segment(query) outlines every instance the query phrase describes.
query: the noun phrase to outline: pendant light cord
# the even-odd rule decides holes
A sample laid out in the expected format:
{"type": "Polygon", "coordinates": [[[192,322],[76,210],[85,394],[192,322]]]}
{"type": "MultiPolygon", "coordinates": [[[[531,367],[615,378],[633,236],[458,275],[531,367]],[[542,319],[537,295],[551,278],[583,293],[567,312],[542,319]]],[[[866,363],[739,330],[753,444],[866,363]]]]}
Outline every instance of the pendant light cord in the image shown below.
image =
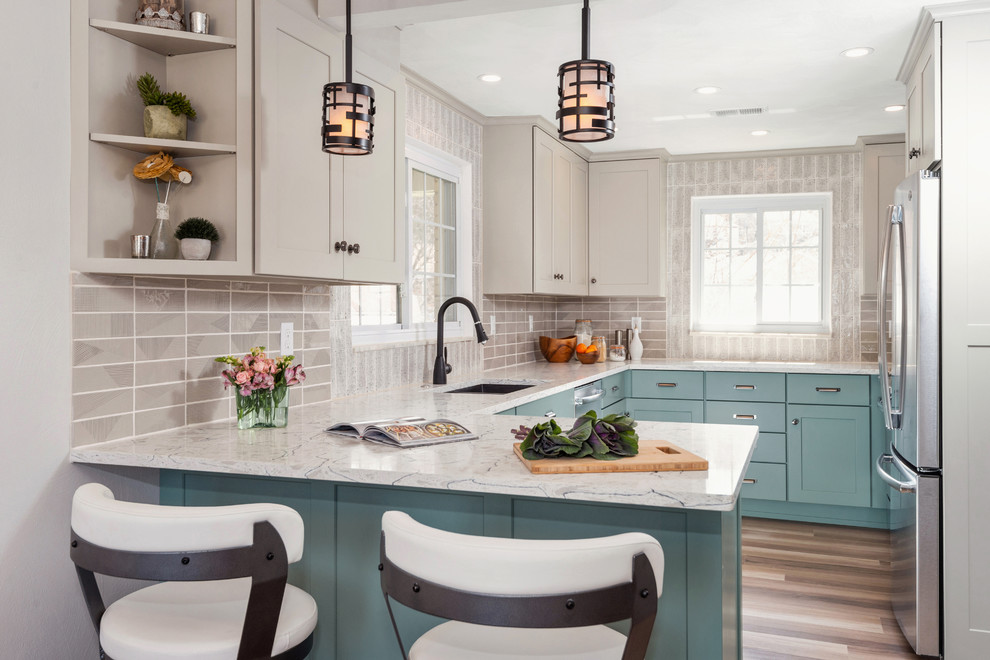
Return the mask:
{"type": "Polygon", "coordinates": [[[352,82],[352,47],[351,24],[351,0],[346,0],[346,25],[345,48],[345,81],[348,83],[352,82]]]}
{"type": "Polygon", "coordinates": [[[584,6],[582,12],[582,60],[586,60],[590,59],[589,55],[590,49],[590,11],[589,0],[584,0],[584,6]]]}

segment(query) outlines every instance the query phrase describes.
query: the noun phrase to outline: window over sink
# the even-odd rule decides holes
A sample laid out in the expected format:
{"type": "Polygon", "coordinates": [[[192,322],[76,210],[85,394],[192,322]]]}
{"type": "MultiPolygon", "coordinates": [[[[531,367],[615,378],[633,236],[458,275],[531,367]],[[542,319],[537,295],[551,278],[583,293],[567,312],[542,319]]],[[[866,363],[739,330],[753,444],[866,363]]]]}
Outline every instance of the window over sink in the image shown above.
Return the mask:
{"type": "MultiPolygon", "coordinates": [[[[406,148],[408,254],[406,279],[402,285],[351,285],[351,313],[352,339],[355,344],[400,341],[433,337],[435,332],[435,316],[441,302],[453,295],[471,296],[471,164],[420,142],[408,138],[406,148]]],[[[446,314],[445,335],[454,337],[470,333],[472,323],[462,324],[455,305],[446,314]]]]}
{"type": "Polygon", "coordinates": [[[823,333],[829,331],[831,213],[832,193],[802,193],[796,194],[692,197],[691,288],[691,329],[695,331],[761,333],[823,333]]]}

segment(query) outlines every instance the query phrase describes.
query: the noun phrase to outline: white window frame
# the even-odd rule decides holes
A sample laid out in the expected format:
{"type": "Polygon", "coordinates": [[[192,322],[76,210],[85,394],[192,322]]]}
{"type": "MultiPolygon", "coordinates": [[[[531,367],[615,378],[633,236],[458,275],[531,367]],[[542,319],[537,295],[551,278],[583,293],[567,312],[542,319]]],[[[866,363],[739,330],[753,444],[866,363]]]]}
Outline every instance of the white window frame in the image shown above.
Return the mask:
{"type": "MultiPolygon", "coordinates": [[[[470,163],[418,140],[406,137],[405,152],[406,186],[405,199],[406,263],[404,283],[399,285],[400,318],[405,319],[401,324],[370,326],[351,326],[352,345],[433,341],[436,337],[436,321],[410,324],[411,308],[407,289],[412,279],[412,261],[410,257],[412,220],[410,210],[412,177],[411,173],[414,168],[434,176],[439,176],[456,184],[457,192],[455,231],[457,239],[456,295],[471,299],[473,287],[472,265],[473,261],[472,210],[472,167],[470,163]]],[[[473,322],[464,310],[458,310],[458,321],[446,321],[444,328],[445,340],[473,336],[473,322]]]]}
{"type": "Polygon", "coordinates": [[[778,333],[789,334],[828,334],[830,330],[832,215],[833,197],[831,192],[810,193],[758,194],[692,197],[691,203],[691,300],[690,327],[692,332],[750,334],[778,333]],[[762,302],[762,224],[763,212],[778,210],[795,210],[799,208],[821,210],[820,256],[819,273],[821,296],[820,323],[758,323],[754,325],[734,324],[702,324],[698,318],[701,302],[703,274],[703,227],[702,218],[704,213],[724,213],[757,212],[757,312],[762,302]]]}

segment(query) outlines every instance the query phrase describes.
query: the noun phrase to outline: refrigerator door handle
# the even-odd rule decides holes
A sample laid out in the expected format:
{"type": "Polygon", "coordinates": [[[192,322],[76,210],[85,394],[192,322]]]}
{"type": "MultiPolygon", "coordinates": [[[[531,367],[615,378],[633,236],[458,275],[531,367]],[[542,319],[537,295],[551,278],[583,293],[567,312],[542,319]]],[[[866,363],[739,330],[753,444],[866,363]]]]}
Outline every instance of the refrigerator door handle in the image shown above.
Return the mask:
{"type": "Polygon", "coordinates": [[[894,205],[888,205],[888,220],[885,231],[880,267],[877,297],[878,349],[878,364],[881,387],[881,401],[886,429],[894,430],[890,406],[890,380],[886,346],[887,342],[886,323],[886,301],[887,275],[889,267],[890,243],[892,236],[892,222],[894,211],[894,205]]]}
{"type": "Polygon", "coordinates": [[[895,456],[890,454],[883,454],[877,457],[875,464],[875,469],[879,477],[889,486],[902,493],[913,493],[917,492],[917,477],[910,473],[909,469],[895,456]],[[901,474],[907,477],[907,481],[902,481],[895,478],[886,471],[883,466],[888,463],[893,464],[901,474]]]}
{"type": "MultiPolygon", "coordinates": [[[[899,428],[901,413],[903,409],[903,386],[900,390],[899,405],[897,410],[893,410],[892,391],[892,381],[887,358],[886,345],[887,334],[885,329],[887,310],[886,295],[891,254],[891,244],[895,230],[898,231],[899,245],[903,252],[903,208],[898,205],[888,205],[888,218],[883,245],[878,286],[878,363],[882,394],[882,404],[886,428],[892,430],[899,428]]],[[[902,253],[900,260],[901,291],[904,296],[904,262],[902,253]]],[[[901,359],[902,375],[906,360],[905,343],[901,340],[901,359]]],[[[903,303],[901,306],[902,316],[906,315],[903,303]]]]}

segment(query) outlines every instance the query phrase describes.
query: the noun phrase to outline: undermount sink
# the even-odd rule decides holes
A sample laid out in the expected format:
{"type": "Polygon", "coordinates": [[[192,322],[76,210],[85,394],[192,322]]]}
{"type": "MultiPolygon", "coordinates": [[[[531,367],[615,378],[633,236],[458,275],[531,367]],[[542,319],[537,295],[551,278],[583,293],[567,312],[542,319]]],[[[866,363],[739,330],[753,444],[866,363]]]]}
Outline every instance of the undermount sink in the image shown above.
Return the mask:
{"type": "Polygon", "coordinates": [[[473,385],[447,391],[446,393],[469,393],[492,394],[506,394],[535,386],[534,384],[522,383],[479,383],[473,385]]]}

